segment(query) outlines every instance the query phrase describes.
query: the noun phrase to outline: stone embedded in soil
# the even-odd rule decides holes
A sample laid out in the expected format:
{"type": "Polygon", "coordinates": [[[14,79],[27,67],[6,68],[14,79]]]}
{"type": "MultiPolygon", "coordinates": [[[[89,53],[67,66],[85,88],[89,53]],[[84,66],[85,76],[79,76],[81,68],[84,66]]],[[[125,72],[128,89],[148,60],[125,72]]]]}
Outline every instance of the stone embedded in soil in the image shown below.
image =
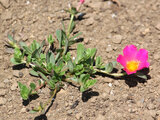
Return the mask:
{"type": "Polygon", "coordinates": [[[91,17],[87,19],[86,20],[84,24],[87,26],[92,25],[94,23],[94,19],[91,17]]]}
{"type": "Polygon", "coordinates": [[[112,37],[112,42],[116,44],[120,44],[122,42],[123,36],[121,35],[116,35],[112,37]]]}
{"type": "Polygon", "coordinates": [[[3,20],[8,20],[12,18],[12,12],[10,11],[6,11],[2,13],[1,18],[3,20]]]}
{"type": "Polygon", "coordinates": [[[111,45],[108,45],[106,49],[106,52],[111,52],[113,49],[111,45]]]}
{"type": "Polygon", "coordinates": [[[6,94],[6,90],[4,89],[0,89],[0,96],[4,96],[6,94]]]}
{"type": "Polygon", "coordinates": [[[5,88],[5,84],[2,82],[0,82],[0,88],[5,88]]]}
{"type": "Polygon", "coordinates": [[[10,89],[13,91],[16,90],[18,85],[17,82],[14,82],[11,87],[10,89]]]}
{"type": "Polygon", "coordinates": [[[160,23],[159,23],[155,26],[156,28],[156,29],[160,30],[160,23]]]}
{"type": "Polygon", "coordinates": [[[105,116],[104,116],[100,114],[96,117],[96,119],[94,120],[106,120],[105,116]]]}
{"type": "Polygon", "coordinates": [[[156,52],[157,53],[154,53],[153,57],[155,57],[153,58],[157,60],[160,59],[160,52],[156,52]]]}
{"type": "Polygon", "coordinates": [[[13,76],[17,77],[18,78],[22,78],[23,77],[23,73],[17,70],[14,70],[13,72],[13,76]]]}
{"type": "Polygon", "coordinates": [[[6,98],[0,97],[0,106],[6,104],[7,101],[6,98]]]}
{"type": "Polygon", "coordinates": [[[27,112],[27,109],[26,108],[22,108],[20,112],[23,113],[27,112]]]}
{"type": "Polygon", "coordinates": [[[5,8],[9,8],[10,4],[10,0],[0,0],[1,5],[5,8]]]}
{"type": "Polygon", "coordinates": [[[82,116],[82,112],[80,112],[75,115],[75,116],[77,120],[79,120],[82,116]]]}
{"type": "Polygon", "coordinates": [[[147,107],[149,110],[153,110],[155,107],[155,105],[151,103],[149,103],[148,105],[147,103],[147,107]]]}

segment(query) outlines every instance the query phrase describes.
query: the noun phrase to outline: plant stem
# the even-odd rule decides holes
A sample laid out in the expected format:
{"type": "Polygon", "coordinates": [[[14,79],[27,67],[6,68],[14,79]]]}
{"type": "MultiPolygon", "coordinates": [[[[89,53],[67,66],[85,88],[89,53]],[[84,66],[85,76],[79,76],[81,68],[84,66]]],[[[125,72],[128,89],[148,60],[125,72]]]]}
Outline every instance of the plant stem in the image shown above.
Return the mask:
{"type": "Polygon", "coordinates": [[[44,110],[46,106],[50,103],[51,103],[55,95],[56,95],[57,89],[55,88],[52,95],[48,101],[44,104],[43,108],[44,110]]]}
{"type": "Polygon", "coordinates": [[[69,38],[70,34],[71,29],[70,31],[72,23],[74,18],[74,14],[71,14],[71,17],[70,22],[68,28],[68,29],[67,33],[68,31],[67,36],[67,40],[69,38]]]}
{"type": "Polygon", "coordinates": [[[97,72],[98,72],[109,75],[110,76],[117,77],[121,77],[126,75],[126,73],[109,73],[103,70],[100,70],[95,68],[94,70],[97,72]]]}

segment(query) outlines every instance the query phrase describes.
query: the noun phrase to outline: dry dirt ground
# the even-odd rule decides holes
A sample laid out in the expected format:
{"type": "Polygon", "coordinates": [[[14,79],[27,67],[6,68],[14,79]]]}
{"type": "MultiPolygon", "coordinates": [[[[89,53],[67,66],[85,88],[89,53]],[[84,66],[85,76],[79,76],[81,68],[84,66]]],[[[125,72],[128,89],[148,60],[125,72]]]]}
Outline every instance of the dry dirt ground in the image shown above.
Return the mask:
{"type": "MultiPolygon", "coordinates": [[[[28,74],[28,69],[24,68],[20,70],[14,70],[13,65],[9,62],[14,52],[4,46],[4,40],[6,40],[8,34],[12,34],[17,41],[25,41],[26,43],[30,43],[34,40],[41,41],[47,38],[49,34],[55,35],[55,30],[61,28],[60,21],[64,19],[66,24],[70,16],[62,10],[68,7],[68,3],[71,3],[76,6],[79,0],[25,0],[0,0],[1,4],[0,5],[0,120],[47,120],[125,120],[160,120],[160,68],[159,70],[160,62],[160,11],[160,0],[119,0],[121,7],[111,1],[93,0],[86,0],[85,4],[81,7],[80,11],[86,14],[82,20],[76,20],[77,25],[75,31],[80,31],[84,33],[80,36],[85,39],[83,42],[86,47],[96,47],[98,51],[98,55],[102,56],[105,62],[116,60],[117,56],[122,53],[124,47],[129,44],[133,44],[140,48],[146,48],[149,52],[149,59],[150,65],[147,82],[137,78],[117,79],[109,78],[105,76],[96,76],[98,81],[94,87],[92,87],[92,91],[86,95],[82,95],[77,88],[66,84],[63,90],[58,93],[55,101],[45,116],[38,116],[38,114],[30,114],[28,111],[34,106],[36,106],[40,103],[37,101],[45,101],[49,98],[48,89],[42,89],[39,98],[31,101],[29,105],[23,104],[16,81],[19,81],[28,84],[32,81],[37,82],[38,78],[32,77],[28,74]]],[[[72,47],[76,49],[76,45],[72,47]]]]}

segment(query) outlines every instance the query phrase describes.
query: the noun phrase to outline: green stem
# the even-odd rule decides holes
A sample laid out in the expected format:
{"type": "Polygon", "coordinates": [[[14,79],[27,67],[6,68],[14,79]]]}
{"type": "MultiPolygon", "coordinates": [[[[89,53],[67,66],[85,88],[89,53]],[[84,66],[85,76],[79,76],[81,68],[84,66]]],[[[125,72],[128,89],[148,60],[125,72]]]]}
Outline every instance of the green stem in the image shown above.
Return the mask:
{"type": "Polygon", "coordinates": [[[74,14],[71,14],[71,17],[70,22],[68,28],[68,32],[67,30],[68,34],[67,32],[67,37],[68,39],[70,35],[70,31],[72,23],[74,18],[74,14]]]}
{"type": "Polygon", "coordinates": [[[93,69],[97,72],[98,72],[109,75],[115,77],[121,77],[126,75],[126,73],[109,73],[103,70],[95,69],[93,69]]]}
{"type": "Polygon", "coordinates": [[[55,88],[52,95],[48,101],[44,104],[43,109],[45,109],[45,108],[48,104],[52,102],[54,96],[56,95],[57,89],[55,88]]]}

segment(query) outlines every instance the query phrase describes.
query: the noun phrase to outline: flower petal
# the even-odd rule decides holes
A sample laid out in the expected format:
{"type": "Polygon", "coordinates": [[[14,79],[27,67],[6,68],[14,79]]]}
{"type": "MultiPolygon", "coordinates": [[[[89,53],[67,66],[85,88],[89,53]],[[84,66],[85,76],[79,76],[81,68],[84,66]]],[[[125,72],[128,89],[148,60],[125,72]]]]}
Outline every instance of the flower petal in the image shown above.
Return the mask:
{"type": "Polygon", "coordinates": [[[140,49],[137,54],[136,57],[137,60],[141,62],[146,62],[148,59],[148,51],[144,49],[140,49]]]}
{"type": "Polygon", "coordinates": [[[124,56],[120,55],[119,55],[117,59],[117,63],[118,62],[124,67],[126,67],[126,64],[127,62],[124,56]]]}
{"type": "Polygon", "coordinates": [[[125,57],[127,61],[135,60],[136,58],[136,56],[138,52],[136,46],[132,45],[129,45],[125,47],[123,51],[124,57],[125,57]]]}
{"type": "Polygon", "coordinates": [[[150,62],[141,62],[139,65],[138,70],[140,70],[144,68],[148,68],[150,64],[148,63],[150,62]]]}
{"type": "Polygon", "coordinates": [[[148,51],[144,49],[140,49],[137,54],[136,59],[141,62],[139,64],[138,70],[140,70],[144,68],[148,68],[149,66],[149,62],[147,62],[148,58],[148,51]]]}

